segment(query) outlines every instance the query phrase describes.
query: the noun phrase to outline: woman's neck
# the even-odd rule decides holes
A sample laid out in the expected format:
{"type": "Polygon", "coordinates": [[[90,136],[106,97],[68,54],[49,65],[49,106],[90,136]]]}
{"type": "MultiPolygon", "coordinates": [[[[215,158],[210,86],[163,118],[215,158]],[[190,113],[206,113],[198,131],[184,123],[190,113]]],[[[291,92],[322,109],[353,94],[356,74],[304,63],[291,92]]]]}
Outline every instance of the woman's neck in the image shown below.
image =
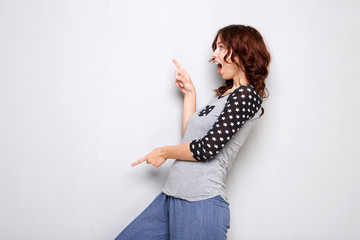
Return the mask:
{"type": "Polygon", "coordinates": [[[250,83],[247,79],[245,73],[242,71],[240,71],[238,75],[234,77],[233,81],[233,85],[232,89],[235,89],[243,85],[246,85],[250,83]]]}

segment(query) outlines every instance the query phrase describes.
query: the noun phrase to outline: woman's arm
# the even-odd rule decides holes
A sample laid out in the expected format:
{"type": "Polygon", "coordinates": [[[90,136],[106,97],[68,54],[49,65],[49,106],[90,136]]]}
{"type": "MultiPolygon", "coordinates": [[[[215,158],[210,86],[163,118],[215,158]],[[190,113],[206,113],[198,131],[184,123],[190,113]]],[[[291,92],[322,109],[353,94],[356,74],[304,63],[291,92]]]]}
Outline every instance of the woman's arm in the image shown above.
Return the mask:
{"type": "Polygon", "coordinates": [[[187,143],[179,144],[180,145],[167,146],[156,148],[154,150],[144,157],[136,161],[131,164],[132,167],[141,163],[145,161],[149,164],[151,164],[156,167],[158,167],[162,165],[167,159],[177,159],[191,161],[197,161],[192,155],[190,149],[190,142],[185,142],[187,143]]]}
{"type": "Polygon", "coordinates": [[[190,142],[190,150],[194,158],[199,161],[207,161],[215,157],[232,137],[232,136],[236,134],[247,120],[251,119],[261,107],[262,101],[260,93],[256,91],[252,87],[244,85],[231,93],[230,94],[225,103],[225,107],[211,128],[206,135],[199,139],[195,139],[190,142]]]}
{"type": "Polygon", "coordinates": [[[183,111],[182,126],[182,136],[184,136],[186,129],[188,120],[193,113],[196,112],[196,92],[193,84],[189,75],[183,67],[174,59],[173,58],[173,63],[176,65],[177,69],[175,72],[175,79],[176,79],[175,83],[177,87],[181,90],[184,95],[183,111]]]}
{"type": "Polygon", "coordinates": [[[183,112],[182,123],[182,136],[184,136],[186,130],[187,124],[187,123],[192,114],[196,112],[196,93],[186,93],[188,94],[184,94],[183,112]]]}

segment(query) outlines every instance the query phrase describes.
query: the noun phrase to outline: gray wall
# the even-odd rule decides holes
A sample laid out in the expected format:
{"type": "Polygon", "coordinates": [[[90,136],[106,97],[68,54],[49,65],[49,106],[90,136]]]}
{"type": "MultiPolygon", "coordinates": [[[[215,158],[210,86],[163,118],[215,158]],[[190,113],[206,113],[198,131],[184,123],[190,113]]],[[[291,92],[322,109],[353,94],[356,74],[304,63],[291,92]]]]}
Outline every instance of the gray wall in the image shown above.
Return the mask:
{"type": "Polygon", "coordinates": [[[360,3],[356,1],[328,1],[318,0],[288,1],[284,0],[228,1],[96,1],[92,0],[44,1],[0,0],[0,202],[0,239],[112,239],[153,200],[161,190],[173,159],[157,169],[145,164],[130,169],[130,163],[142,157],[158,146],[180,144],[182,96],[174,84],[172,58],[176,58],[190,73],[198,94],[197,107],[203,107],[213,96],[212,90],[223,82],[216,72],[216,67],[207,62],[211,54],[211,43],[218,29],[232,23],[252,25],[262,33],[272,53],[271,73],[268,79],[270,97],[264,104],[265,114],[238,155],[227,181],[232,216],[229,239],[252,240],[354,240],[360,238],[359,224],[360,210],[358,126],[360,122],[358,92],[360,85],[359,57],[360,51],[360,3]]]}

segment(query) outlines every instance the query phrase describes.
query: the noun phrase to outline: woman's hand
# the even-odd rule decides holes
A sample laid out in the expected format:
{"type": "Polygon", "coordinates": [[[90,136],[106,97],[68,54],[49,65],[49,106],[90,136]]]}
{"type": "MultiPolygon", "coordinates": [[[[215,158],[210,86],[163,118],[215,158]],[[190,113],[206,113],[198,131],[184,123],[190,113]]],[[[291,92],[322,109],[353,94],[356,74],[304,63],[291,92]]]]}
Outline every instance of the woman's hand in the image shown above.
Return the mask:
{"type": "Polygon", "coordinates": [[[156,148],[150,153],[144,157],[132,163],[131,166],[132,167],[141,163],[145,161],[149,164],[151,164],[156,167],[158,167],[162,165],[167,159],[167,157],[161,147],[160,148],[156,148]]]}
{"type": "Polygon", "coordinates": [[[174,59],[172,60],[175,65],[176,65],[177,69],[176,71],[175,69],[175,84],[183,93],[184,94],[189,94],[189,93],[193,94],[195,93],[195,89],[191,80],[190,76],[182,66],[174,59]]]}

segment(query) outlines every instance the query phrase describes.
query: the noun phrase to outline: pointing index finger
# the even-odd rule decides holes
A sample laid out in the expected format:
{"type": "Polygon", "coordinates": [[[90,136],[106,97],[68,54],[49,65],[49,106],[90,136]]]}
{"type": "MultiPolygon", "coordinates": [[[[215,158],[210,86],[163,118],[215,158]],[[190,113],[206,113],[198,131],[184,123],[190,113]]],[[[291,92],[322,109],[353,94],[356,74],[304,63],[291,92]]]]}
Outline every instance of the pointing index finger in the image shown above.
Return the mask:
{"type": "Polygon", "coordinates": [[[179,70],[184,70],[184,69],[179,63],[179,62],[174,59],[172,60],[173,62],[179,70]]]}
{"type": "Polygon", "coordinates": [[[135,166],[145,161],[147,159],[144,157],[136,161],[131,164],[131,167],[135,166]]]}

